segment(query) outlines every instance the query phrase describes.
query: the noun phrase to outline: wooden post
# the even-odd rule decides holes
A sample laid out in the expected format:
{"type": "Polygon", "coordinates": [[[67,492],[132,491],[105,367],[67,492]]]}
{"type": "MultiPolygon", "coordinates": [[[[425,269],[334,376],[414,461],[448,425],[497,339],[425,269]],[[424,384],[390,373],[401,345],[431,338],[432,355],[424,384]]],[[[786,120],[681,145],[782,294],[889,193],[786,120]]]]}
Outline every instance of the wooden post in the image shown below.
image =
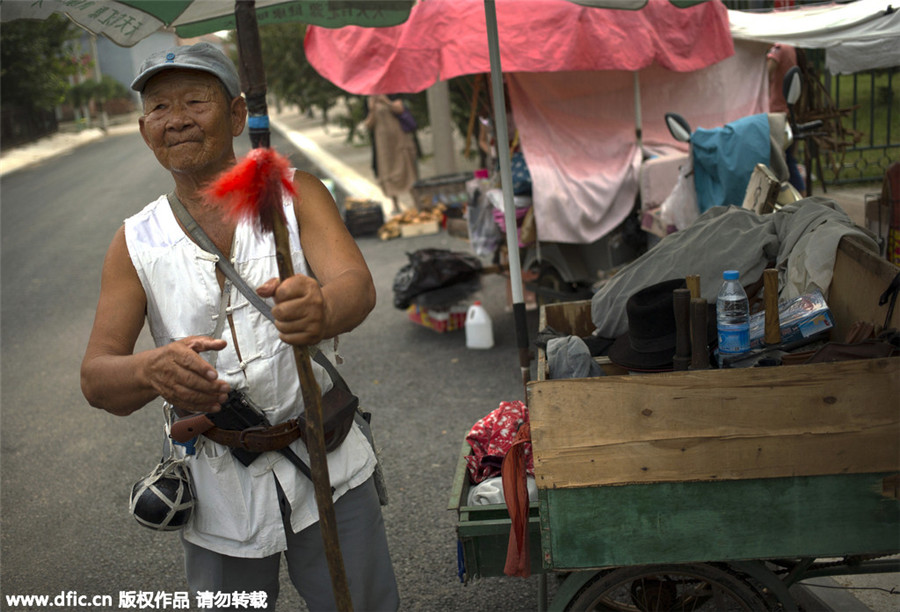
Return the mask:
{"type": "Polygon", "coordinates": [[[691,369],[696,370],[709,369],[709,356],[707,346],[707,303],[705,299],[701,298],[691,299],[691,340],[692,350],[691,369]]]}
{"type": "Polygon", "coordinates": [[[695,274],[691,274],[686,277],[686,282],[687,286],[690,291],[691,295],[691,299],[696,299],[701,297],[701,292],[700,275],[695,274]]]}
{"type": "Polygon", "coordinates": [[[673,361],[674,370],[679,371],[688,370],[692,360],[690,323],[691,315],[690,309],[691,305],[690,289],[685,288],[674,289],[673,296],[673,304],[676,327],[676,337],[675,354],[673,361]]]}
{"type": "Polygon", "coordinates": [[[766,345],[776,345],[781,343],[781,337],[778,298],[778,270],[769,268],[764,271],[765,328],[764,337],[764,341],[766,345]]]}

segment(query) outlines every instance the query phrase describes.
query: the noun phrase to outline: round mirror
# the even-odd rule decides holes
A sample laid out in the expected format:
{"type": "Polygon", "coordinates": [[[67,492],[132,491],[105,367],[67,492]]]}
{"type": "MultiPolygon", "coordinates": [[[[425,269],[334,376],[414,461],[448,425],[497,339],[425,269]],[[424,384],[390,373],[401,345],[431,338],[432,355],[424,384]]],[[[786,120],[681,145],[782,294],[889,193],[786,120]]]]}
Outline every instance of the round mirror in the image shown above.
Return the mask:
{"type": "Polygon", "coordinates": [[[670,132],[675,139],[681,142],[690,142],[691,128],[687,121],[681,116],[675,113],[666,113],[665,118],[666,124],[670,132]]]}
{"type": "Polygon", "coordinates": [[[802,76],[799,67],[793,66],[786,74],[783,83],[783,95],[788,105],[794,105],[799,98],[802,90],[802,76]]]}

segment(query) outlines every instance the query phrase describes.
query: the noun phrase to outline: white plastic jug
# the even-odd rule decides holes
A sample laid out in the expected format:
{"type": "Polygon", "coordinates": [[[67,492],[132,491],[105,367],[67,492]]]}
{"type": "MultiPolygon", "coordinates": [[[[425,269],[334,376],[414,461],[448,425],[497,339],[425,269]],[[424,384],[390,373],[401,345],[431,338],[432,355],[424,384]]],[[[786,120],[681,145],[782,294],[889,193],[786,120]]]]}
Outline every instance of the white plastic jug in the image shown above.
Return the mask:
{"type": "Polygon", "coordinates": [[[480,301],[477,301],[469,307],[465,324],[466,342],[467,349],[488,349],[493,347],[494,343],[492,325],[492,321],[488,313],[481,305],[480,301]]]}

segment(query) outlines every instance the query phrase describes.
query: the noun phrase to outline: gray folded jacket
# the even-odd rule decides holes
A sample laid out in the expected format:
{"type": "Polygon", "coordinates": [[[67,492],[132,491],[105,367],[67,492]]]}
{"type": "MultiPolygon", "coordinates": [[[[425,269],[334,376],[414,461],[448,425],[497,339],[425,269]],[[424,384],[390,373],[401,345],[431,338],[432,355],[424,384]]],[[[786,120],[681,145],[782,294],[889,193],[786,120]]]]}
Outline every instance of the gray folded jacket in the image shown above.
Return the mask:
{"type": "Polygon", "coordinates": [[[642,289],[663,281],[698,273],[701,278],[701,295],[709,302],[714,302],[722,281],[722,272],[726,269],[739,270],[742,284],[746,286],[760,279],[765,268],[773,262],[779,273],[779,295],[781,299],[790,299],[818,287],[827,298],[838,244],[844,235],[856,236],[875,253],[878,247],[870,232],[854,224],[847,214],[832,200],[815,196],[784,207],[778,212],[761,216],[752,211],[733,206],[712,208],[698,218],[690,227],[669,235],[640,257],[623,267],[592,297],[591,312],[597,335],[614,339],[629,330],[625,306],[629,297],[642,289]]]}
{"type": "Polygon", "coordinates": [[[547,354],[550,379],[585,378],[605,375],[602,368],[596,363],[591,355],[587,345],[582,339],[576,336],[566,336],[550,339],[547,344],[547,354]]]}

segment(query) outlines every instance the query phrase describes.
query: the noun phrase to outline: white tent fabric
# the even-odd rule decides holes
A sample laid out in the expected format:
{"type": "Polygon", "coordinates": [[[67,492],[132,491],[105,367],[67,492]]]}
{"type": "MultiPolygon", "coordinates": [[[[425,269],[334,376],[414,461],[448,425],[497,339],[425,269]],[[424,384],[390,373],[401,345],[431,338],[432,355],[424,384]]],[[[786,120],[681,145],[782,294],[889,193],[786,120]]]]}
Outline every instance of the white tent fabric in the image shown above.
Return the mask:
{"type": "Polygon", "coordinates": [[[844,74],[865,70],[894,67],[900,65],[900,3],[896,0],[858,0],[849,4],[806,7],[790,10],[760,13],[728,10],[732,38],[736,40],[750,40],[771,43],[780,42],[803,48],[825,48],[827,70],[833,74],[844,74]]]}

